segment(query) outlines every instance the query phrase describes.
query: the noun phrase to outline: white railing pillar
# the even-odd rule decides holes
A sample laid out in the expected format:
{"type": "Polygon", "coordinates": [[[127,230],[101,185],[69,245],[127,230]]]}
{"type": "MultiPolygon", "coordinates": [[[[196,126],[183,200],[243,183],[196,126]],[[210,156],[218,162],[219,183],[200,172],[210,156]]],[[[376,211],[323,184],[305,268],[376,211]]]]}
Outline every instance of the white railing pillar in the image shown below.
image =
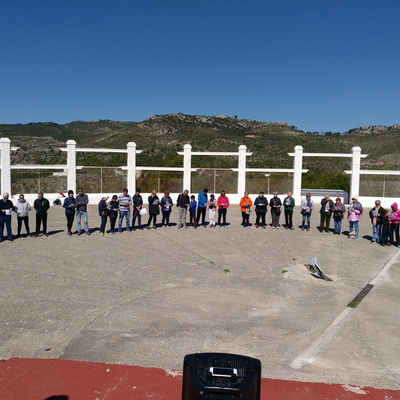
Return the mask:
{"type": "Polygon", "coordinates": [[[136,143],[132,142],[128,142],[130,143],[127,143],[127,166],[128,170],[127,175],[127,185],[128,191],[131,195],[132,196],[135,194],[136,190],[136,143]]]}
{"type": "Polygon", "coordinates": [[[191,192],[191,152],[192,146],[189,144],[185,144],[183,148],[184,150],[183,166],[184,170],[183,175],[183,186],[182,190],[188,190],[190,194],[191,192]]]}
{"type": "Polygon", "coordinates": [[[244,193],[246,189],[245,190],[246,182],[246,153],[247,147],[244,145],[240,145],[239,148],[238,172],[238,195],[241,197],[244,193]]]}
{"type": "Polygon", "coordinates": [[[302,176],[302,167],[303,151],[303,147],[299,145],[294,147],[294,161],[293,166],[294,170],[293,185],[293,193],[292,193],[294,198],[297,203],[299,203],[301,199],[302,176]]]}
{"type": "Polygon", "coordinates": [[[75,195],[76,193],[76,141],[74,140],[69,140],[66,142],[67,148],[67,190],[73,190],[75,195]]]}
{"type": "Polygon", "coordinates": [[[360,180],[361,158],[361,148],[357,146],[356,146],[352,148],[352,158],[351,175],[350,192],[350,196],[359,196],[360,180]]]}
{"type": "Polygon", "coordinates": [[[1,194],[7,192],[11,197],[11,143],[10,139],[6,138],[0,138],[0,142],[1,164],[1,194]]]}

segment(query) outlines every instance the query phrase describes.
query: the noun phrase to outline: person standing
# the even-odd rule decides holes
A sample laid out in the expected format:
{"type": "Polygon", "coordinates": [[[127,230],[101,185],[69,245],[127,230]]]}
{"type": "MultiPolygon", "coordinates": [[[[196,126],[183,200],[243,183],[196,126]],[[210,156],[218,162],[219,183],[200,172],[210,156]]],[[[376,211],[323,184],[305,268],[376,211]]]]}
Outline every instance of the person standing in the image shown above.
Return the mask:
{"type": "Polygon", "coordinates": [[[217,201],[215,198],[214,194],[211,194],[207,205],[209,210],[209,227],[211,228],[215,228],[216,211],[217,207],[217,201]]]}
{"type": "Polygon", "coordinates": [[[240,200],[240,204],[242,216],[242,227],[245,228],[250,228],[249,219],[249,218],[251,211],[252,201],[249,196],[249,194],[247,191],[244,193],[244,197],[240,200]]]}
{"type": "Polygon", "coordinates": [[[126,230],[131,233],[130,224],[130,206],[132,203],[132,199],[130,195],[128,193],[128,189],[124,187],[123,192],[123,193],[119,195],[118,199],[119,207],[119,217],[118,232],[122,234],[122,223],[125,216],[126,222],[126,230]]]}
{"type": "Polygon", "coordinates": [[[110,223],[110,230],[111,234],[115,234],[115,228],[116,220],[118,216],[119,206],[118,201],[118,197],[117,195],[113,195],[112,199],[108,204],[110,223]]]}
{"type": "Polygon", "coordinates": [[[369,215],[370,216],[373,229],[373,235],[371,241],[372,243],[376,242],[379,243],[381,242],[382,230],[382,220],[383,212],[385,211],[383,207],[381,207],[381,201],[376,199],[375,203],[375,207],[370,210],[369,215]]]}
{"type": "Polygon", "coordinates": [[[74,193],[71,189],[68,192],[68,197],[66,197],[64,201],[63,206],[65,209],[65,213],[67,221],[67,235],[71,236],[72,234],[72,227],[75,216],[75,206],[76,200],[74,197],[74,193]]]}
{"type": "Polygon", "coordinates": [[[50,204],[48,200],[43,197],[43,193],[39,191],[38,196],[34,203],[34,208],[36,211],[36,230],[35,237],[38,237],[40,232],[40,227],[42,223],[43,231],[43,235],[44,237],[48,237],[47,230],[47,211],[50,207],[50,204]]]}
{"type": "Polygon", "coordinates": [[[310,231],[310,219],[312,211],[314,207],[314,204],[312,199],[311,198],[311,194],[309,191],[306,195],[306,199],[305,197],[301,202],[301,213],[303,217],[301,229],[303,232],[306,227],[305,224],[307,220],[307,231],[310,231]]]}
{"type": "Polygon", "coordinates": [[[285,220],[286,224],[285,228],[293,230],[293,210],[295,206],[295,202],[291,191],[289,191],[283,202],[285,213],[285,220]]]}
{"type": "Polygon", "coordinates": [[[11,224],[11,217],[14,207],[14,206],[11,200],[9,200],[9,195],[7,192],[3,192],[3,197],[0,201],[0,242],[2,242],[3,240],[4,223],[6,225],[7,233],[7,237],[9,241],[13,241],[12,235],[11,224]]]}
{"type": "Polygon", "coordinates": [[[265,230],[266,226],[266,222],[265,218],[267,211],[268,201],[266,197],[264,196],[264,192],[261,191],[256,199],[254,203],[255,207],[256,215],[256,223],[255,225],[257,229],[260,225],[259,224],[261,218],[261,225],[265,230]]]}
{"type": "Polygon", "coordinates": [[[274,191],[276,192],[273,192],[273,196],[271,199],[269,204],[272,218],[272,228],[277,229],[280,227],[279,222],[280,217],[282,208],[282,203],[279,197],[278,196],[278,192],[274,191]]]}
{"type": "Polygon", "coordinates": [[[190,208],[190,224],[192,224],[195,229],[197,227],[196,212],[197,206],[197,202],[194,195],[191,195],[190,208]]]}
{"type": "Polygon", "coordinates": [[[100,232],[99,235],[103,236],[108,233],[105,232],[105,227],[107,222],[108,208],[107,202],[108,196],[104,195],[100,201],[98,207],[99,215],[101,218],[100,232]]]}
{"type": "Polygon", "coordinates": [[[327,193],[324,198],[321,200],[320,219],[320,228],[319,230],[321,234],[325,229],[326,234],[330,232],[330,222],[332,213],[334,209],[334,204],[329,195],[327,193]]]}
{"type": "Polygon", "coordinates": [[[348,210],[349,230],[349,238],[358,239],[359,233],[359,220],[363,210],[362,206],[358,201],[358,196],[354,195],[352,198],[352,202],[349,206],[347,212],[348,210]]]}
{"type": "Polygon", "coordinates": [[[178,229],[182,228],[183,227],[187,228],[186,222],[187,210],[189,206],[191,206],[188,193],[190,192],[188,190],[184,190],[184,192],[180,194],[179,195],[177,199],[178,217],[178,229]]]}
{"type": "Polygon", "coordinates": [[[141,194],[140,196],[141,190],[136,188],[136,192],[132,199],[133,207],[132,229],[134,229],[135,225],[136,217],[138,220],[138,228],[141,229],[141,212],[143,204],[143,200],[141,194]]]}
{"type": "Polygon", "coordinates": [[[30,239],[32,236],[30,233],[28,215],[28,213],[31,209],[30,203],[26,201],[23,194],[20,194],[16,206],[17,218],[18,224],[17,237],[20,237],[20,235],[23,221],[24,223],[27,234],[27,235],[30,239]]]}
{"type": "Polygon", "coordinates": [[[169,191],[165,191],[165,192],[160,204],[161,205],[162,217],[162,227],[165,228],[165,227],[169,228],[169,222],[170,216],[172,209],[173,203],[172,199],[169,195],[169,191]]]}
{"type": "Polygon", "coordinates": [[[400,249],[399,231],[400,215],[400,211],[396,202],[391,205],[391,213],[388,215],[390,223],[390,242],[391,246],[396,244],[400,249]],[[396,242],[394,241],[394,237],[396,237],[396,242]]]}
{"type": "Polygon", "coordinates": [[[345,207],[342,203],[340,198],[336,198],[335,201],[333,214],[334,226],[335,227],[334,234],[336,234],[340,235],[341,231],[341,226],[345,211],[345,207]]]}
{"type": "Polygon", "coordinates": [[[222,227],[221,226],[227,227],[226,222],[226,218],[227,210],[229,206],[229,200],[224,190],[222,190],[217,202],[218,206],[218,225],[220,229],[222,227]],[[222,225],[221,224],[221,217],[223,221],[222,225]]]}
{"type": "Polygon", "coordinates": [[[201,215],[202,223],[202,224],[205,228],[205,217],[208,200],[208,190],[206,187],[203,191],[198,194],[197,217],[197,225],[198,225],[200,221],[200,217],[201,215]]]}
{"type": "Polygon", "coordinates": [[[151,194],[148,198],[149,206],[149,217],[147,226],[147,230],[151,228],[151,222],[153,219],[153,228],[156,229],[156,222],[157,216],[160,212],[159,207],[160,201],[158,196],[156,190],[153,190],[151,194]]]}
{"type": "Polygon", "coordinates": [[[84,194],[83,188],[79,188],[78,190],[78,194],[76,197],[76,202],[75,206],[77,211],[76,213],[77,221],[77,225],[78,235],[82,235],[81,226],[81,219],[83,219],[85,234],[90,235],[89,227],[88,224],[88,220],[87,205],[89,204],[89,200],[88,195],[84,194]]]}

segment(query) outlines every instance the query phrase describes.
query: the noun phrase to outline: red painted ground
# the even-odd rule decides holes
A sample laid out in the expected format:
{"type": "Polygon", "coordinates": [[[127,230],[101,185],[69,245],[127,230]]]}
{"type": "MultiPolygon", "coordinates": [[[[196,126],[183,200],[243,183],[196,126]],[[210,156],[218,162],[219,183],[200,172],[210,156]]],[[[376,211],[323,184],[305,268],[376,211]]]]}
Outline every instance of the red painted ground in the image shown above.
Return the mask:
{"type": "MultiPolygon", "coordinates": [[[[161,369],[156,369],[130,366],[52,359],[48,360],[38,359],[21,359],[13,358],[0,363],[0,400],[126,400],[130,399],[175,400],[181,399],[181,392],[182,378],[180,371],[165,371],[161,369]]],[[[377,400],[400,400],[400,391],[396,391],[334,384],[312,383],[276,380],[270,379],[262,379],[261,392],[261,400],[303,400],[307,399],[328,400],[350,399],[377,400]]]]}

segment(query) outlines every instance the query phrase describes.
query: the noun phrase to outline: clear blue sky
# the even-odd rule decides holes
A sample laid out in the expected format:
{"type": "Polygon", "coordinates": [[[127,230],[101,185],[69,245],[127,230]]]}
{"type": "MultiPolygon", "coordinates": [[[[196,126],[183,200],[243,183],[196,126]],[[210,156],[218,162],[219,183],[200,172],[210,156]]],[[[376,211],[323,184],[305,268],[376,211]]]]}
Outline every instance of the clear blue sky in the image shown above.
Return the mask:
{"type": "Polygon", "coordinates": [[[265,121],[286,121],[306,131],[345,131],[361,125],[391,125],[400,123],[400,0],[317,0],[313,1],[285,0],[268,1],[234,0],[110,0],[106,1],[64,0],[2,0],[0,17],[0,123],[22,123],[51,121],[63,124],[78,119],[86,120],[105,119],[124,121],[141,121],[153,114],[182,113],[200,115],[226,115],[265,121]]]}

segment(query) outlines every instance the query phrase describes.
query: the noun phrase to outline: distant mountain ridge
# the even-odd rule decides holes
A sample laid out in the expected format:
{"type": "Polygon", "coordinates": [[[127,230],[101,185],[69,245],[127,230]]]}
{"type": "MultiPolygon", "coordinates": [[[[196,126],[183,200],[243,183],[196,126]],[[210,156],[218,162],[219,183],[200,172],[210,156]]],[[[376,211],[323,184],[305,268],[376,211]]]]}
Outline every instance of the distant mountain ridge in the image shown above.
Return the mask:
{"type": "MultiPolygon", "coordinates": [[[[349,130],[347,134],[342,135],[329,132],[324,135],[318,135],[301,131],[285,122],[263,122],[222,115],[218,116],[200,116],[177,114],[153,115],[141,122],[122,122],[107,120],[100,120],[87,122],[79,120],[63,125],[50,122],[22,124],[0,124],[0,136],[10,138],[13,146],[19,146],[19,150],[12,153],[12,163],[26,164],[37,163],[57,164],[65,162],[65,153],[60,152],[59,147],[65,147],[65,142],[70,139],[76,140],[79,147],[94,147],[125,148],[128,141],[134,141],[143,152],[137,156],[137,165],[172,166],[182,166],[182,157],[177,155],[186,143],[190,143],[194,151],[237,151],[239,145],[245,144],[253,154],[247,161],[248,167],[291,167],[294,159],[286,154],[293,151],[295,145],[302,145],[305,152],[350,153],[353,146],[360,146],[364,154],[370,155],[362,161],[362,168],[395,169],[400,168],[400,125],[385,127],[361,127],[349,130]]],[[[126,163],[126,156],[117,154],[96,154],[78,154],[78,162],[88,165],[111,165],[118,166],[126,163]]],[[[323,160],[311,157],[304,160],[304,168],[319,169],[324,168],[335,173],[349,168],[349,159],[323,160]]],[[[205,167],[231,167],[237,165],[237,158],[195,157],[192,162],[205,167]]]]}

